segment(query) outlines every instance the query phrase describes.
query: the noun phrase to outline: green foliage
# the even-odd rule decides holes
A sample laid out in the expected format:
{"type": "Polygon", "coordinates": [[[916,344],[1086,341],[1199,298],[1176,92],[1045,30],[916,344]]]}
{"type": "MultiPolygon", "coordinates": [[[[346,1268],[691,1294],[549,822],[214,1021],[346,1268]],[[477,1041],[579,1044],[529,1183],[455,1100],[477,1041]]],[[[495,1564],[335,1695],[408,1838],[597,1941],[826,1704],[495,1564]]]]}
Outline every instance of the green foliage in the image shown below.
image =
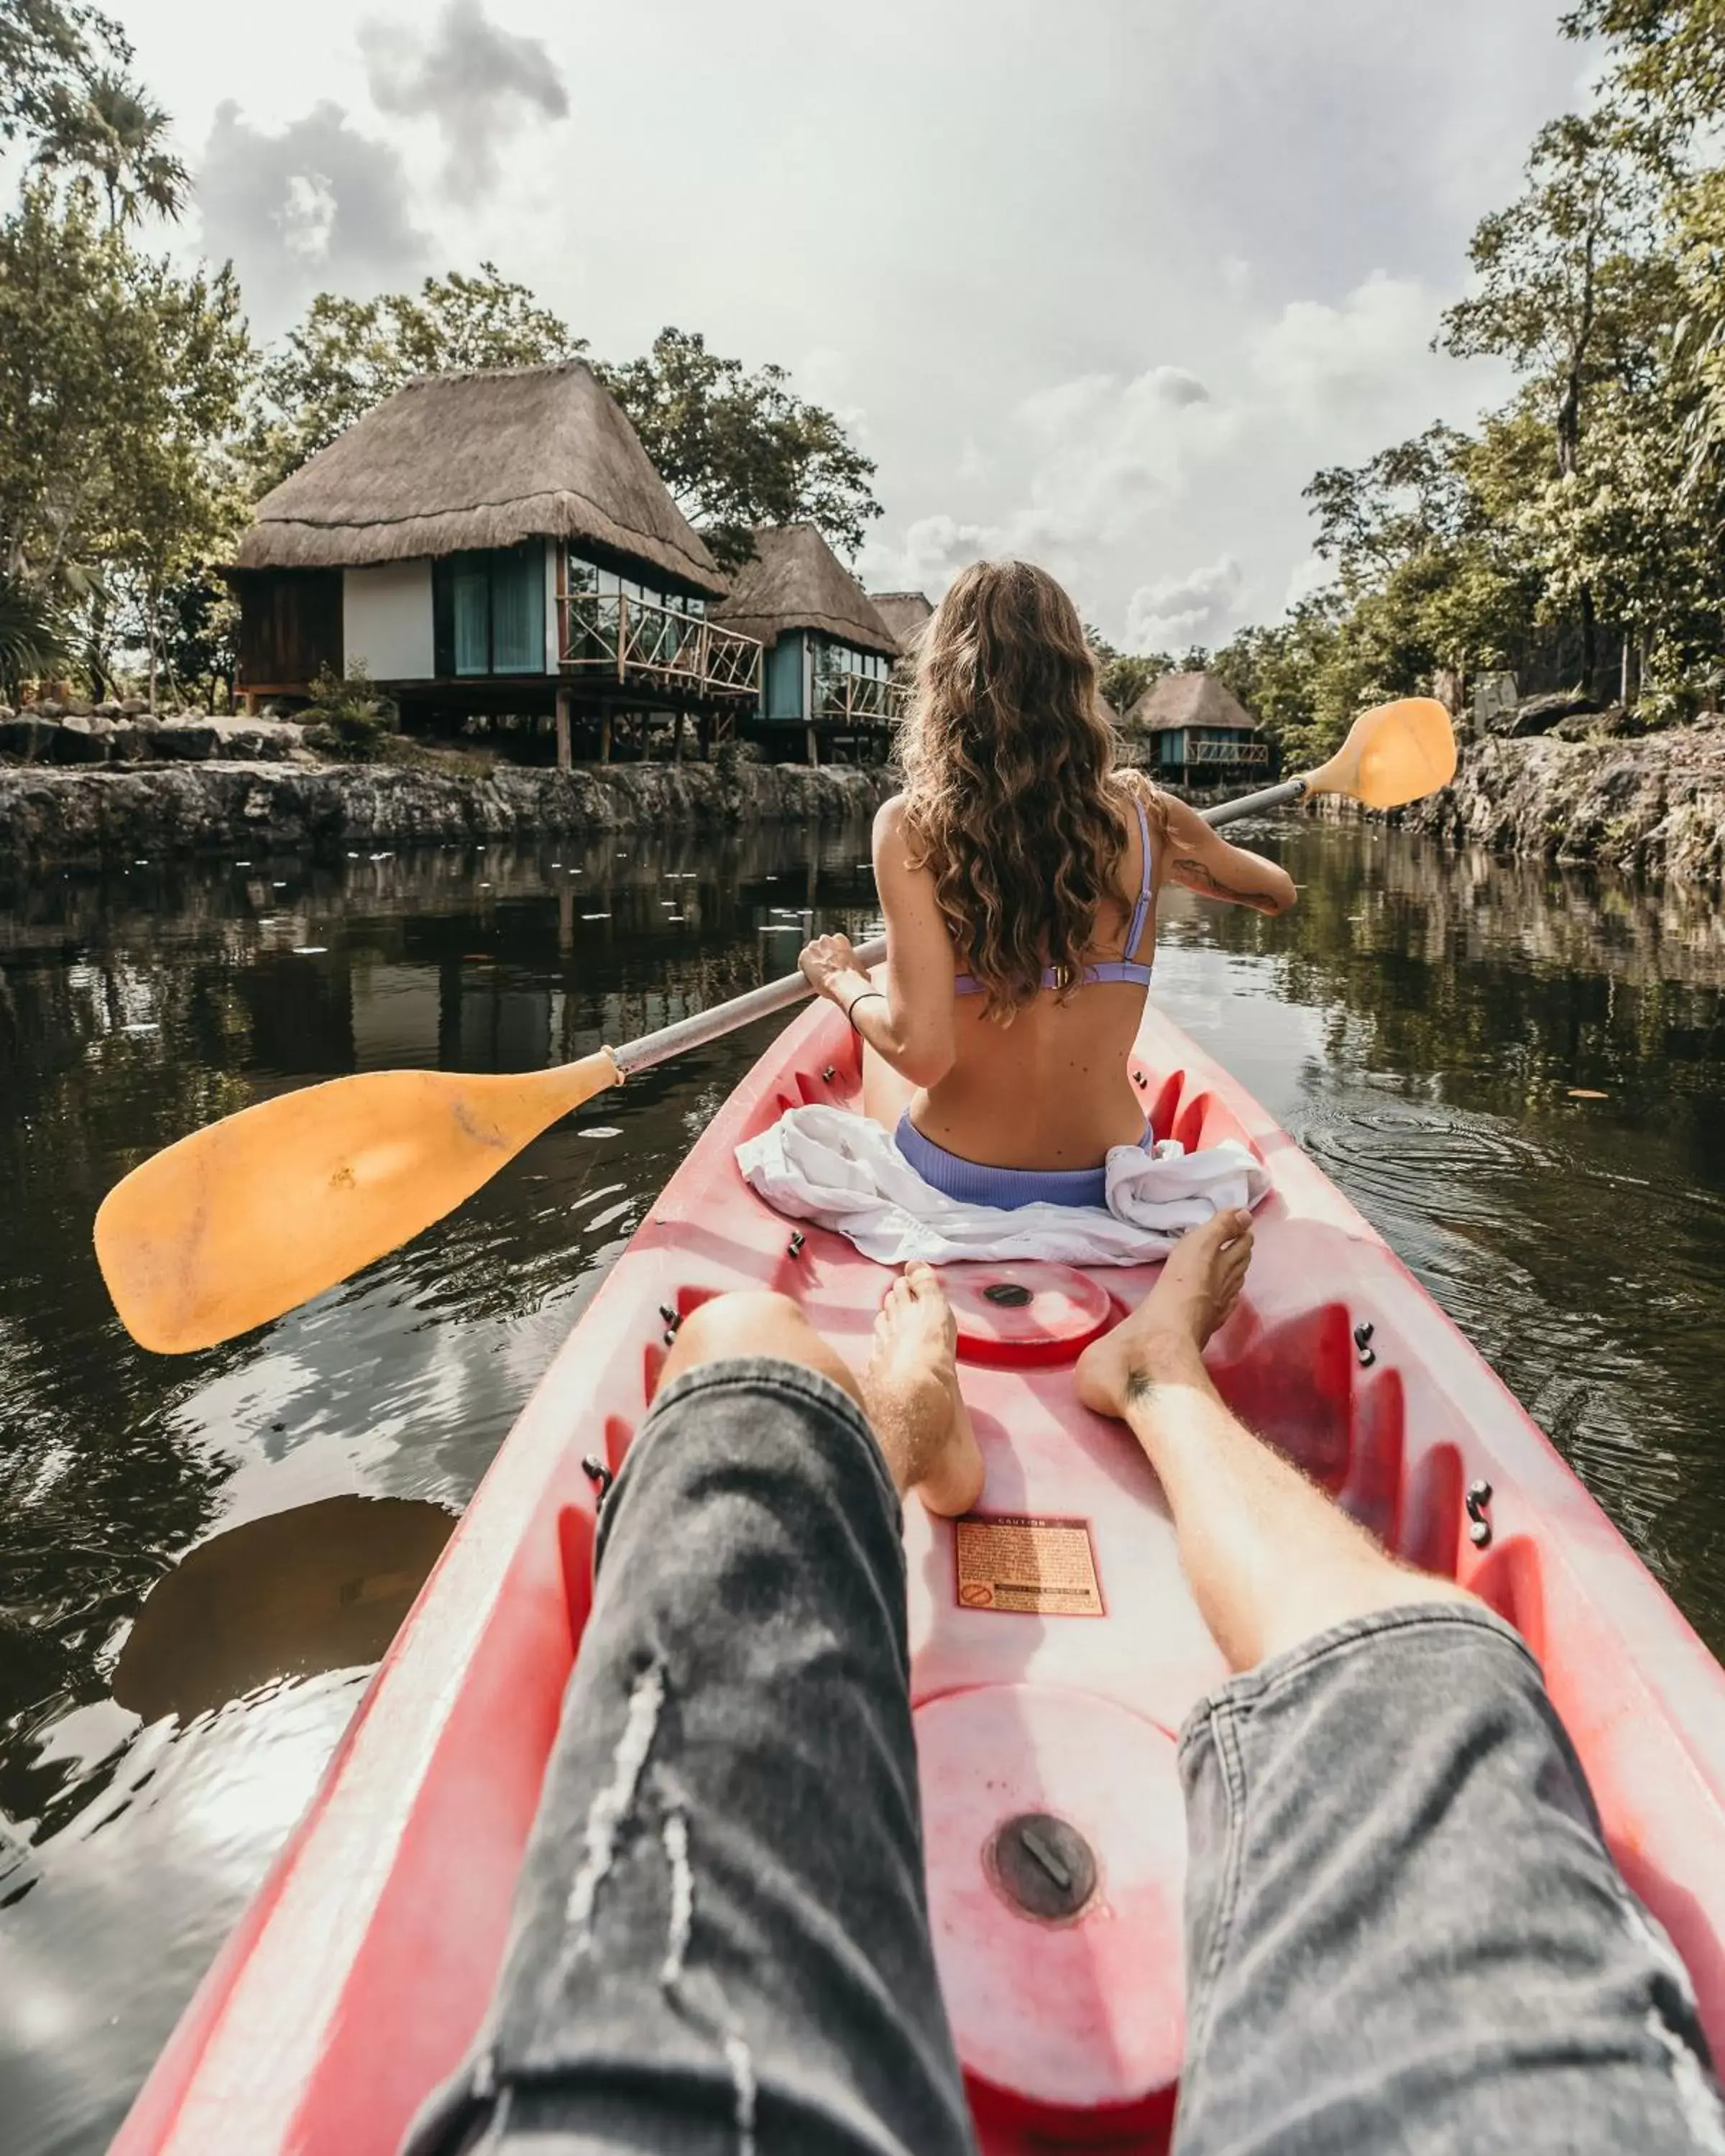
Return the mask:
{"type": "Polygon", "coordinates": [[[1273,727],[1313,748],[1329,747],[1358,702],[1426,689],[1440,671],[1459,676],[1563,649],[1580,655],[1574,678],[1590,687],[1614,672],[1619,648],[1638,657],[1636,688],[1661,715],[1692,709],[1718,669],[1725,608],[1725,170],[1719,162],[1717,122],[1725,117],[1725,0],[1656,6],[1640,0],[1585,0],[1565,27],[1614,40],[1608,93],[1586,114],[1555,121],[1536,136],[1517,199],[1481,221],[1470,247],[1474,289],[1444,315],[1439,342],[1456,357],[1497,356],[1517,371],[1516,393],[1471,437],[1439,425],[1358,468],[1319,472],[1307,491],[1319,523],[1318,548],[1337,571],[1334,592],[1273,630],[1245,632],[1217,663],[1236,668],[1256,693],[1236,687],[1273,727]]]}
{"type": "Polygon", "coordinates": [[[20,682],[28,678],[39,675],[64,661],[69,651],[64,626],[55,609],[41,593],[0,572],[0,691],[8,701],[14,701],[20,682]]]}
{"type": "Polygon", "coordinates": [[[847,438],[835,415],[793,394],[785,370],[772,365],[746,373],[741,362],[710,352],[701,335],[666,327],[647,354],[623,366],[598,366],[599,375],[628,413],[650,459],[683,511],[699,529],[721,564],[732,567],[749,556],[749,531],[756,526],[812,521],[840,553],[853,555],[861,545],[865,523],[881,512],[870,490],[875,467],[847,438]]]}
{"type": "Polygon", "coordinates": [[[259,398],[246,444],[251,477],[259,492],[276,485],[370,409],[419,375],[446,372],[547,363],[580,355],[587,347],[556,315],[539,305],[527,287],[506,279],[487,260],[475,276],[427,277],[417,294],[387,293],[362,302],[326,292],[315,297],[305,319],[262,371],[259,398]]]}
{"type": "Polygon", "coordinates": [[[124,64],[132,54],[119,24],[79,0],[0,0],[0,141],[40,138],[54,126],[57,113],[81,95],[107,60],[124,64]]]}
{"type": "Polygon", "coordinates": [[[231,692],[238,663],[239,608],[230,587],[208,562],[193,561],[162,587],[157,598],[153,635],[163,673],[181,696],[194,692],[208,709],[226,702],[231,692]]]}
{"type": "Polygon", "coordinates": [[[300,716],[317,746],[328,747],[348,761],[372,761],[384,755],[398,722],[398,706],[373,687],[362,665],[346,678],[337,677],[328,666],[320,670],[312,685],[313,701],[300,716]]]}
{"type": "Polygon", "coordinates": [[[110,227],[139,222],[147,211],[172,220],[179,218],[190,192],[192,174],[167,145],[170,117],[140,85],[117,68],[100,68],[80,82],[54,85],[48,95],[33,162],[45,172],[87,172],[97,179],[105,197],[110,227]]]}
{"type": "Polygon", "coordinates": [[[1085,635],[1097,659],[1101,693],[1114,711],[1124,719],[1155,681],[1175,669],[1176,661],[1167,652],[1127,655],[1115,648],[1093,624],[1085,624],[1085,635]]]}

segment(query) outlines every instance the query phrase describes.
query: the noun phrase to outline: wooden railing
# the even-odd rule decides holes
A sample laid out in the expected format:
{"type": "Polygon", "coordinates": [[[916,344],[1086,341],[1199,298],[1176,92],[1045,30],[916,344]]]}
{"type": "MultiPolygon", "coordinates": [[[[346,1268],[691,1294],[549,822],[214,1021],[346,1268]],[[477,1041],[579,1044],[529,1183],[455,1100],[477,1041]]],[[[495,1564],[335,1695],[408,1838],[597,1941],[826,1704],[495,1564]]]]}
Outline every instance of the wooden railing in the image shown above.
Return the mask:
{"type": "Polygon", "coordinates": [[[1214,765],[1230,767],[1260,768],[1267,766],[1270,760],[1270,745],[1260,740],[1237,740],[1223,742],[1187,742],[1184,767],[1190,768],[1195,765],[1214,765]]]}
{"type": "Polygon", "coordinates": [[[621,593],[562,593],[557,595],[560,661],[564,672],[591,679],[612,679],[622,685],[679,690],[693,701],[754,698],[759,696],[762,646],[752,638],[655,603],[621,593]]]}
{"type": "Polygon", "coordinates": [[[901,717],[905,694],[901,685],[890,679],[847,670],[814,675],[812,717],[818,722],[839,722],[881,726],[901,717]]]}

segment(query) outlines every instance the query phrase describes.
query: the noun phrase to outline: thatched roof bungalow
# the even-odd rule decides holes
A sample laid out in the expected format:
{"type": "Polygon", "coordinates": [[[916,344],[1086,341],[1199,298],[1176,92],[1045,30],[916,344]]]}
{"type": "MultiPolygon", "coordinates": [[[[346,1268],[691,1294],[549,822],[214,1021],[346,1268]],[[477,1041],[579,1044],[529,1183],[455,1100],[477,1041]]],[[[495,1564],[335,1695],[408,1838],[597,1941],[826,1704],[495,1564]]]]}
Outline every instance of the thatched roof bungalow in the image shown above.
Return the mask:
{"type": "Polygon", "coordinates": [[[1271,761],[1270,745],[1261,734],[1258,722],[1219,678],[1208,673],[1181,671],[1163,675],[1137,699],[1122,722],[1128,733],[1148,737],[1153,766],[1159,776],[1198,786],[1219,783],[1231,774],[1247,775],[1266,769],[1271,761]]]}
{"type": "Polygon", "coordinates": [[[889,593],[872,593],[868,595],[875,610],[897,641],[901,660],[914,663],[923,632],[934,613],[933,604],[921,590],[889,593]]]}
{"type": "Polygon", "coordinates": [[[608,708],[747,708],[759,690],[759,647],[707,623],[708,603],[724,594],[726,582],[702,540],[679,511],[624,413],[583,362],[440,376],[418,380],[377,407],[260,501],[231,572],[241,601],[241,686],[250,695],[304,695],[321,665],[346,675],[362,666],[404,703],[458,700],[469,709],[608,708]]]}
{"type": "Polygon", "coordinates": [[[850,739],[885,726],[891,713],[891,675],[900,643],[860,583],[843,566],[816,526],[804,523],[758,530],[753,536],[753,555],[735,574],[729,595],[711,610],[711,621],[759,640],[765,650],[758,716],[765,729],[802,726],[811,757],[822,735],[850,739]]]}

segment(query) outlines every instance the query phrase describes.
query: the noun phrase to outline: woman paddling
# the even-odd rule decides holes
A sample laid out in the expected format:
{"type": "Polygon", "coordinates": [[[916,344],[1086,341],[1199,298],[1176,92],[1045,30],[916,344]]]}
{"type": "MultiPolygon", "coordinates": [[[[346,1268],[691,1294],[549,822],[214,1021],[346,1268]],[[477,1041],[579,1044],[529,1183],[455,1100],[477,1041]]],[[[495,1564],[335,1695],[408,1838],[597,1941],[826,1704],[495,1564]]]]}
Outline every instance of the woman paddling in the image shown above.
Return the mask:
{"type": "Polygon", "coordinates": [[[906,787],[881,808],[874,827],[873,860],[890,952],[878,979],[869,978],[842,934],[816,938],[799,960],[809,983],[845,1011],[864,1041],[865,1103],[925,1180],[953,1199],[1006,1209],[1040,1201],[1102,1206],[1109,1149],[1151,1142],[1127,1068],[1153,970],[1156,895],[1165,883],[1272,914],[1292,906],[1296,890],[1282,868],[1226,842],[1188,807],[1115,762],[1113,732],[1099,704],[1096,664],[1073,603],[1051,577],[1027,562],[978,564],[960,574],[924,636],[914,704],[899,738],[906,787]]]}

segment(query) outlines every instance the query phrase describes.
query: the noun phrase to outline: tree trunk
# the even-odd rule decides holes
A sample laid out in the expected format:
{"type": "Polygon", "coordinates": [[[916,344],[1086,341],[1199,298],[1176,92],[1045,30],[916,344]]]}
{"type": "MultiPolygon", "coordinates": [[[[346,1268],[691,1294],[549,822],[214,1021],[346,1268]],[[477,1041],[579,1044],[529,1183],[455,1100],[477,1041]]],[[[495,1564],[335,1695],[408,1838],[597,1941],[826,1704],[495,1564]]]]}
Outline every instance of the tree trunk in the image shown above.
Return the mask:
{"type": "Polygon", "coordinates": [[[1626,629],[1623,635],[1620,660],[1620,703],[1625,710],[1629,704],[1630,667],[1630,639],[1626,629]]]}
{"type": "Polygon", "coordinates": [[[1582,639],[1583,686],[1590,696],[1597,663],[1597,626],[1594,598],[1589,584],[1584,583],[1579,587],[1578,599],[1582,639]]]}

